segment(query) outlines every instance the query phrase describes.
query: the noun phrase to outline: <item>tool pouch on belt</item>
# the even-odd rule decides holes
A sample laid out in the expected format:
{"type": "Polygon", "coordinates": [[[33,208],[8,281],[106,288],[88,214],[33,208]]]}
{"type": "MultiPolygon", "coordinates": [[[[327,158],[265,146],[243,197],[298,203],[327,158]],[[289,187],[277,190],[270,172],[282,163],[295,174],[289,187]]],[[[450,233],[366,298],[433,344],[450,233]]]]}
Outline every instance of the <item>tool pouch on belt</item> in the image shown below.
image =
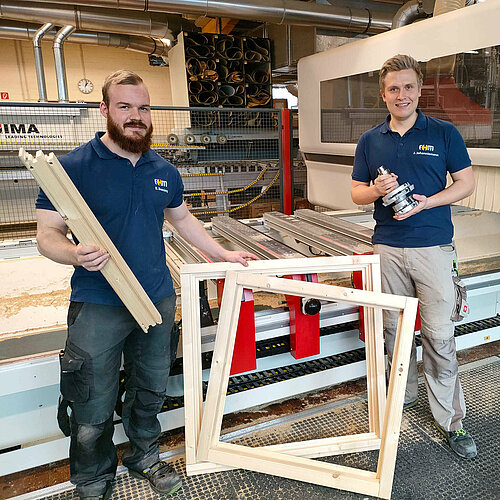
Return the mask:
{"type": "Polygon", "coordinates": [[[463,281],[457,276],[453,276],[453,280],[455,291],[455,302],[451,317],[450,319],[455,322],[463,320],[469,313],[469,308],[467,300],[467,294],[466,287],[463,281]]]}

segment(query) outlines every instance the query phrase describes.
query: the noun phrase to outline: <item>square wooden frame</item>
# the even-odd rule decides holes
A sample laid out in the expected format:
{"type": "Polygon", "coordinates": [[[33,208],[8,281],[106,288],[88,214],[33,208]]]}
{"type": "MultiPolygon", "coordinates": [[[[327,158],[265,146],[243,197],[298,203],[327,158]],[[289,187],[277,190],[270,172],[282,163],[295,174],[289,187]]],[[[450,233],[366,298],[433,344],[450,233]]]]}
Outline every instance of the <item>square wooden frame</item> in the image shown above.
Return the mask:
{"type": "Polygon", "coordinates": [[[186,449],[187,474],[211,472],[233,468],[243,468],[389,499],[392,486],[410,352],[418,299],[381,294],[379,257],[375,255],[347,257],[328,257],[250,262],[247,268],[234,264],[223,263],[186,265],[181,268],[186,449]],[[219,442],[227,386],[241,298],[243,288],[288,293],[357,304],[365,306],[365,318],[369,419],[369,433],[257,448],[219,442]],[[201,330],[199,318],[199,280],[226,278],[204,414],[202,403],[201,370],[201,330]],[[272,276],[294,273],[321,273],[362,270],[365,291],[278,278],[272,276]],[[314,461],[308,458],[380,448],[377,472],[372,472],[314,461]],[[385,373],[382,331],[382,312],[384,308],[400,311],[394,354],[394,361],[389,384],[387,406],[385,391],[385,373]]]}

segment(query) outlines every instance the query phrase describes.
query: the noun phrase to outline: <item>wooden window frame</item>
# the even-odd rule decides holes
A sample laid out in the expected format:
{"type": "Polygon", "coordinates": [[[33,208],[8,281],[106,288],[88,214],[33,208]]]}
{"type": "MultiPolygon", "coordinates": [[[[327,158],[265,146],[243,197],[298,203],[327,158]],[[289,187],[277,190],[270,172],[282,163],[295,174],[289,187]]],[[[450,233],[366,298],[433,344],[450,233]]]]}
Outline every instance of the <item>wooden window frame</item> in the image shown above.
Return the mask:
{"type": "Polygon", "coordinates": [[[389,499],[392,487],[403,402],[418,299],[381,294],[380,264],[378,255],[327,257],[250,262],[246,269],[238,264],[217,263],[184,265],[181,270],[183,325],[183,349],[186,447],[186,463],[188,475],[238,468],[243,468],[389,499]],[[223,412],[239,309],[243,288],[293,294],[358,304],[365,307],[365,317],[369,426],[368,433],[257,448],[251,448],[219,441],[223,412]],[[204,412],[203,410],[201,376],[201,330],[199,318],[199,280],[226,278],[204,412]],[[358,290],[273,277],[288,274],[325,273],[362,270],[364,290],[358,290]],[[313,461],[305,457],[318,457],[380,448],[377,472],[372,472],[313,461]],[[382,311],[385,308],[399,311],[393,367],[390,378],[387,405],[385,390],[385,367],[383,349],[382,311]]]}

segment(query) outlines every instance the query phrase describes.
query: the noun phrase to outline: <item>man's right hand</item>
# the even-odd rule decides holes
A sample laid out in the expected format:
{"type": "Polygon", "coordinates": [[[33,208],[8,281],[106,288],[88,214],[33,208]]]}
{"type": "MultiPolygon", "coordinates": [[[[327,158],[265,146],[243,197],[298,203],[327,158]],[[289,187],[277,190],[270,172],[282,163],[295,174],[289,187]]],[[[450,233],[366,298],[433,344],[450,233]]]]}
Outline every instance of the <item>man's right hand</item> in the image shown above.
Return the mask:
{"type": "Polygon", "coordinates": [[[102,269],[109,260],[109,255],[107,251],[96,246],[92,245],[82,245],[80,242],[76,247],[76,258],[79,265],[83,267],[89,271],[98,271],[102,269]]]}
{"type": "Polygon", "coordinates": [[[393,173],[388,174],[380,175],[374,180],[374,185],[376,189],[380,196],[384,196],[389,193],[393,190],[398,186],[397,178],[398,176],[393,173]]]}

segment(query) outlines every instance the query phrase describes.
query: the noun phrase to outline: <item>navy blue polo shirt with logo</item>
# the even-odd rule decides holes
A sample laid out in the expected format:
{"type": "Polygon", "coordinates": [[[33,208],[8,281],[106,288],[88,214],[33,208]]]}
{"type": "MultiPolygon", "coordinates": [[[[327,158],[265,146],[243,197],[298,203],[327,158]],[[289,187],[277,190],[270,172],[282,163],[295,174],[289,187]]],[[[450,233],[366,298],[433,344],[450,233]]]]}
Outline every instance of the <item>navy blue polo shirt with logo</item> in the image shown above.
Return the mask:
{"type": "MultiPolygon", "coordinates": [[[[170,273],[166,265],[162,228],[164,220],[164,209],[179,207],[183,201],[183,185],[180,174],[174,166],[151,150],[143,154],[134,167],[130,161],[111,152],[101,141],[102,132],[98,132],[90,142],[59,158],[60,162],[100,223],[119,251],[150,298],[155,303],[173,294],[174,290],[170,273]]],[[[71,280],[71,300],[106,305],[124,305],[101,273],[88,271],[82,267],[76,267],[71,280]]],[[[39,209],[56,210],[41,189],[35,206],[39,209]]]]}
{"type": "MultiPolygon", "coordinates": [[[[389,128],[390,114],[385,122],[363,134],[358,143],[355,155],[352,179],[361,182],[373,182],[378,175],[377,169],[383,165],[398,176],[399,185],[408,182],[414,185],[413,194],[420,194],[429,197],[445,189],[447,180],[447,172],[454,173],[472,165],[463,139],[454,124],[427,116],[418,109],[418,116],[414,126],[402,136],[389,128]]],[[[380,198],[375,201],[374,218],[376,222],[373,239],[373,243],[402,248],[425,247],[452,243],[453,227],[451,220],[451,210],[449,205],[436,207],[424,210],[406,219],[399,221],[393,218],[394,214],[392,206],[384,207],[380,198]]]]}

